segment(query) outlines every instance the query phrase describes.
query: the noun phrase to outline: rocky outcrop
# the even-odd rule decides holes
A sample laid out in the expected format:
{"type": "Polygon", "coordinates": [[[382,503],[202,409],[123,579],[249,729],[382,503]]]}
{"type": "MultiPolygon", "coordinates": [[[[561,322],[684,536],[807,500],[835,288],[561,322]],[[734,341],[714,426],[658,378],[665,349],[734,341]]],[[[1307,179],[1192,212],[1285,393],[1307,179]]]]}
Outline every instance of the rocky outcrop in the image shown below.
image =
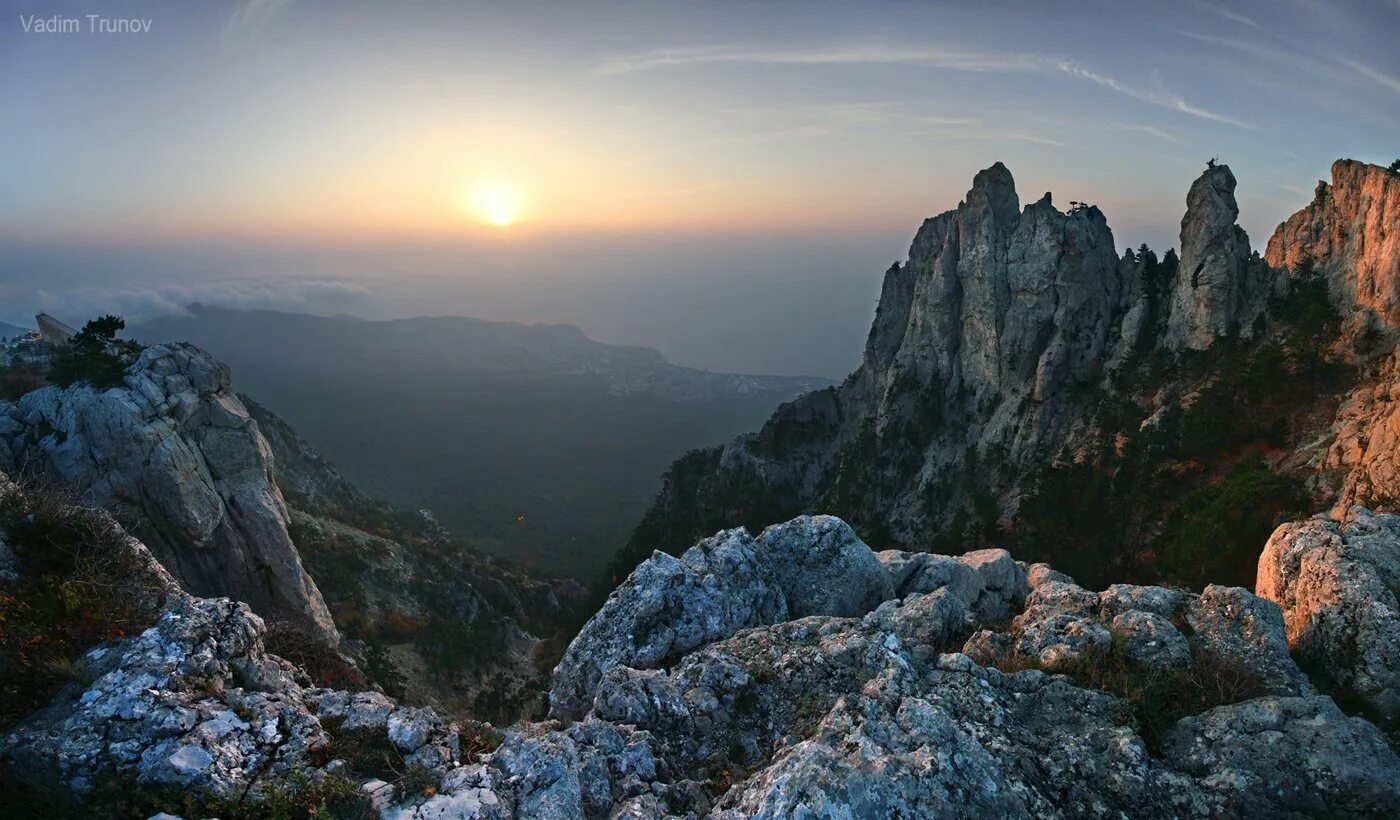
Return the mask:
{"type": "Polygon", "coordinates": [[[200,350],[184,343],[150,347],[127,369],[123,386],[100,391],[82,383],[63,389],[50,386],[26,394],[16,403],[0,403],[0,467],[34,472],[69,487],[88,500],[111,511],[138,535],[187,590],[200,595],[226,595],[245,601],[266,617],[291,620],[333,644],[339,636],[318,590],[305,571],[287,530],[288,510],[273,478],[271,454],[255,423],[232,390],[228,369],[200,350]]]}
{"type": "Polygon", "coordinates": [[[1035,817],[1388,815],[1400,799],[1400,761],[1380,730],[1316,693],[1291,660],[1278,607],[1241,589],[1211,588],[1198,595],[1155,587],[1119,586],[1093,594],[1045,566],[1026,568],[996,549],[954,557],[871,551],[837,518],[800,518],[751,537],[741,530],[723,532],[676,559],[661,553],[637,569],[573,644],[556,680],[582,710],[577,721],[522,724],[498,734],[486,726],[463,727],[373,692],[355,693],[312,687],[295,667],[265,650],[263,622],[243,604],[173,592],[165,615],[141,635],[96,648],[81,659],[83,682],[0,739],[5,784],[52,789],[79,804],[98,782],[124,782],[128,799],[146,795],[168,811],[222,797],[252,811],[261,802],[319,782],[387,818],[912,816],[1035,817]],[[1077,635],[1108,634],[1108,647],[1074,657],[1077,635]],[[849,567],[859,583],[833,589],[832,566],[849,567]],[[1170,697],[1155,687],[1185,675],[1191,687],[1170,697]],[[576,684],[584,667],[592,670],[586,692],[576,684]],[[1203,700],[1196,695],[1205,681],[1217,684],[1203,700]]]}
{"type": "Polygon", "coordinates": [[[378,693],[351,694],[311,688],[293,666],[265,652],[262,646],[263,622],[242,603],[181,595],[155,626],[123,645],[95,648],[81,659],[83,674],[94,681],[72,700],[18,727],[0,742],[0,759],[11,771],[57,779],[79,799],[110,775],[130,776],[137,785],[185,787],[223,797],[240,796],[250,789],[318,771],[317,752],[332,745],[326,727],[333,719],[340,732],[376,732],[403,754],[406,761],[442,771],[458,755],[456,733],[430,712],[399,707],[378,693]]]}
{"type": "Polygon", "coordinates": [[[1146,361],[1160,365],[1149,378],[1158,380],[1180,353],[1207,348],[1224,336],[1251,339],[1270,326],[1269,307],[1289,292],[1290,279],[1261,261],[1237,223],[1236,180],[1228,166],[1210,166],[1191,187],[1181,225],[1182,257],[1116,252],[1114,236],[1099,208],[1076,201],[1066,212],[1055,209],[1049,194],[1022,208],[1010,172],[999,163],[979,173],[959,208],[924,221],[911,244],[907,261],[888,269],[861,365],[838,389],[813,393],[780,407],[761,431],[675,463],[650,514],[637,530],[617,569],[627,570],[655,550],[677,551],[703,533],[736,521],[769,520],[815,511],[833,511],[878,534],[882,544],[920,547],[977,522],[1010,524],[1036,473],[1051,464],[1081,461],[1107,449],[1102,414],[1105,395],[1124,400],[1130,410],[1180,412],[1203,384],[1168,383],[1155,395],[1124,394],[1146,361]]]}
{"type": "Polygon", "coordinates": [[[889,577],[868,547],[839,518],[804,517],[765,529],[756,540],[743,529],[728,530],[701,542],[678,558],[659,553],[643,565],[617,589],[571,644],[555,672],[550,695],[552,715],[576,719],[588,710],[602,672],[621,664],[638,669],[653,669],[707,643],[730,636],[741,629],[816,614],[848,616],[864,613],[892,595],[889,577]]]}
{"type": "Polygon", "coordinates": [[[1252,335],[1254,322],[1265,312],[1275,288],[1275,273],[1251,251],[1247,234],[1237,223],[1239,211],[1234,194],[1237,181],[1227,165],[1212,166],[1191,185],[1180,230],[1181,264],[1172,295],[1164,343],[1168,350],[1207,348],[1218,338],[1227,334],[1252,335]]]}
{"type": "Polygon", "coordinates": [[[290,531],[305,565],[352,644],[393,635],[390,663],[401,673],[404,696],[452,712],[497,721],[543,716],[551,657],[583,619],[586,591],[573,579],[538,577],[486,555],[442,526],[429,510],[405,511],[363,493],[283,420],[248,397],[241,397],[274,455],[274,475],[291,508],[290,531]]]}
{"type": "Polygon", "coordinates": [[[1362,702],[1369,713],[1389,727],[1400,728],[1400,517],[1353,507],[1342,521],[1321,517],[1282,526],[1274,533],[1260,558],[1257,591],[1260,596],[1276,602],[1282,610],[1288,641],[1305,666],[1330,690],[1362,702]]]}
{"type": "MultiPolygon", "coordinates": [[[[663,669],[603,662],[586,727],[605,721],[647,732],[663,769],[711,782],[711,817],[866,816],[1301,816],[1339,810],[1362,816],[1386,816],[1400,797],[1400,761],[1377,726],[1347,715],[1313,687],[1292,660],[1278,607],[1239,588],[1212,587],[1198,595],[1157,587],[1118,586],[1091,593],[1042,565],[1029,573],[1004,554],[955,558],[888,552],[879,555],[895,595],[861,617],[812,616],[746,629],[688,650],[663,669]],[[1181,714],[1157,712],[1177,699],[1210,688],[1220,694],[1181,714]],[[966,605],[1013,589],[1002,609],[966,605]],[[1180,680],[1183,688],[1171,696],[1160,686],[1180,680]],[[1284,766],[1290,774],[1285,789],[1276,782],[1284,766]]],[[[654,611],[651,633],[705,619],[715,599],[676,597],[654,611]]],[[[653,571],[677,560],[658,553],[630,578],[613,599],[649,600],[646,586],[671,583],[653,571]]],[[[608,621],[606,607],[570,650],[589,652],[603,632],[625,637],[636,627],[633,620],[608,621]]],[[[754,543],[744,558],[762,562],[763,545],[754,543]]],[[[685,813],[707,813],[692,804],[685,813]]]]}
{"type": "Polygon", "coordinates": [[[1319,181],[1312,203],[1279,225],[1268,244],[1265,258],[1271,266],[1292,270],[1307,261],[1326,277],[1339,303],[1349,310],[1360,308],[1375,315],[1386,327],[1400,327],[1400,175],[1380,166],[1344,159],[1333,163],[1331,184],[1319,181]]]}

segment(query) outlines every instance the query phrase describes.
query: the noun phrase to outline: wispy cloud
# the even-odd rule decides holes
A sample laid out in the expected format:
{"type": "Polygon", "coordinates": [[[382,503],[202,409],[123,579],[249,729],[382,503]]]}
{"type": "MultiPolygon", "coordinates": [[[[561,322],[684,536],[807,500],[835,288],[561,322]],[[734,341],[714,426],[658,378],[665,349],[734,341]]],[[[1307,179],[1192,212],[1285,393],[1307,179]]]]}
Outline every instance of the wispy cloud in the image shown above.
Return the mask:
{"type": "Polygon", "coordinates": [[[1222,4],[1212,3],[1205,0],[1194,0],[1195,5],[1234,22],[1257,29],[1264,29],[1261,25],[1253,19],[1222,4]]]}
{"type": "Polygon", "coordinates": [[[791,49],[730,45],[657,49],[613,58],[603,63],[597,71],[604,74],[622,74],[668,67],[711,64],[817,65],[909,65],[969,72],[1001,72],[1037,69],[1044,59],[1033,55],[973,51],[941,46],[910,47],[870,44],[802,49],[791,49]]]}
{"type": "Polygon", "coordinates": [[[1061,148],[1068,147],[1068,143],[1045,136],[1013,131],[989,131],[981,130],[973,131],[952,129],[907,131],[904,136],[913,138],[946,141],[971,139],[984,140],[1004,139],[1061,148]]]}
{"type": "Polygon", "coordinates": [[[1385,72],[1354,60],[1349,59],[1341,61],[1353,70],[1365,77],[1395,92],[1400,92],[1400,77],[1385,72]]]}
{"type": "Polygon", "coordinates": [[[219,281],[192,285],[171,285],[149,289],[133,288],[116,289],[85,287],[61,291],[35,290],[34,295],[40,307],[62,317],[79,317],[115,312],[135,322],[162,316],[188,315],[188,308],[194,303],[236,309],[269,309],[293,311],[314,311],[341,310],[361,304],[372,292],[358,283],[333,280],[260,279],[255,280],[219,281]]]}
{"type": "Polygon", "coordinates": [[[1360,77],[1393,91],[1400,92],[1400,76],[1388,73],[1348,56],[1311,52],[1308,45],[1275,35],[1273,39],[1280,41],[1283,45],[1277,46],[1254,42],[1184,31],[1179,33],[1198,42],[1225,47],[1253,56],[1271,60],[1314,76],[1328,76],[1340,82],[1360,77]]]}
{"type": "Polygon", "coordinates": [[[1135,99],[1202,119],[1229,125],[1248,130],[1257,130],[1254,125],[1190,103],[1178,95],[1146,90],[1120,81],[1110,76],[1092,71],[1069,61],[1061,61],[1056,64],[1058,69],[1067,75],[1089,81],[1135,99]]]}
{"type": "Polygon", "coordinates": [[[235,6],[225,23],[224,30],[226,35],[232,35],[259,30],[270,22],[280,11],[284,7],[290,4],[292,0],[241,0],[235,6]]]}
{"type": "Polygon", "coordinates": [[[1143,124],[1130,123],[1115,125],[1117,129],[1144,133],[1156,137],[1163,140],[1178,144],[1182,144],[1183,140],[1177,136],[1166,130],[1153,126],[1143,124]]]}
{"type": "Polygon", "coordinates": [[[730,45],[666,48],[615,57],[598,66],[599,73],[616,75],[674,67],[720,64],[748,64],[804,66],[827,65],[899,65],[967,72],[1010,72],[1058,73],[1088,81],[1138,100],[1206,120],[1252,130],[1253,125],[1191,103],[1178,95],[1143,89],[1081,66],[1070,60],[1026,53],[980,52],[942,46],[917,47],[869,44],[798,49],[730,45]]]}

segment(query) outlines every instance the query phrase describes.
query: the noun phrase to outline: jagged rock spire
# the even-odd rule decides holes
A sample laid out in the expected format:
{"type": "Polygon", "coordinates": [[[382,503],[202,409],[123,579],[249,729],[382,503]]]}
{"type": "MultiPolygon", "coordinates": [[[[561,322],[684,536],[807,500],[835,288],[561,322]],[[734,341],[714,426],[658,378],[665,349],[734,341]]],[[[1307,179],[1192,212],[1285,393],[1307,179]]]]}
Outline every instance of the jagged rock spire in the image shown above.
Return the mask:
{"type": "Polygon", "coordinates": [[[1247,234],[1237,223],[1239,211],[1235,198],[1236,180],[1228,165],[1215,165],[1209,168],[1191,185],[1180,231],[1181,263],[1171,298],[1165,345],[1168,349],[1205,349],[1219,337],[1236,332],[1249,336],[1254,322],[1267,306],[1272,280],[1267,267],[1253,258],[1247,234]]]}

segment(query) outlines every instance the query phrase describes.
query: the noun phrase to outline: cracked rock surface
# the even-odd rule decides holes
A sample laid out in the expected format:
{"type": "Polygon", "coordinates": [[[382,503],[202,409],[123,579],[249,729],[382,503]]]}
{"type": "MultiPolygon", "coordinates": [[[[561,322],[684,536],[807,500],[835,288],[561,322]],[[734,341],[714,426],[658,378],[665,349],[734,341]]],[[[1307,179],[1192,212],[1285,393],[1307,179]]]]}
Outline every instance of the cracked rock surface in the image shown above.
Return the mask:
{"type": "Polygon", "coordinates": [[[753,537],[741,529],[721,532],[678,559],[659,554],[636,570],[575,640],[556,673],[556,686],[580,711],[576,716],[509,727],[494,748],[467,747],[459,724],[376,693],[314,688],[292,664],[265,652],[262,621],[243,604],[174,592],[162,618],[141,635],[91,651],[82,661],[85,679],[0,739],[4,776],[58,784],[68,799],[115,772],[137,784],[254,797],[296,778],[331,778],[349,771],[350,740],[391,750],[414,775],[356,772],[358,792],[385,818],[920,817],[1209,817],[1392,816],[1400,800],[1400,761],[1384,731],[1319,693],[1290,657],[1285,617],[1276,604],[1239,588],[1209,587],[1200,593],[1121,584],[1095,593],[1044,566],[1026,567],[999,550],[952,556],[873,552],[839,519],[802,517],[753,537]],[[1157,681],[1249,681],[1219,697],[1180,709],[1142,698],[1085,665],[1107,660],[1149,689],[1157,681]],[[850,568],[858,582],[838,590],[813,589],[834,564],[850,568]]]}

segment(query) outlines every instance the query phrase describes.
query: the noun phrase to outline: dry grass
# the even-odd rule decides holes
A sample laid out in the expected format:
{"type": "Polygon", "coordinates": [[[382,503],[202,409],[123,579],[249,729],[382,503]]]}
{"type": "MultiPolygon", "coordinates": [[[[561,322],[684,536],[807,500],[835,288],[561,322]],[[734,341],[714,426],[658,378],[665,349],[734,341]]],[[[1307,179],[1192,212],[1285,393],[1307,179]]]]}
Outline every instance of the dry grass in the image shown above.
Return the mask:
{"type": "Polygon", "coordinates": [[[69,493],[34,480],[25,483],[22,498],[0,513],[0,520],[17,557],[20,580],[0,589],[0,728],[6,727],[41,706],[78,675],[75,659],[95,645],[139,633],[155,621],[164,602],[165,588],[131,546],[122,530],[105,514],[78,506],[69,493]]]}

